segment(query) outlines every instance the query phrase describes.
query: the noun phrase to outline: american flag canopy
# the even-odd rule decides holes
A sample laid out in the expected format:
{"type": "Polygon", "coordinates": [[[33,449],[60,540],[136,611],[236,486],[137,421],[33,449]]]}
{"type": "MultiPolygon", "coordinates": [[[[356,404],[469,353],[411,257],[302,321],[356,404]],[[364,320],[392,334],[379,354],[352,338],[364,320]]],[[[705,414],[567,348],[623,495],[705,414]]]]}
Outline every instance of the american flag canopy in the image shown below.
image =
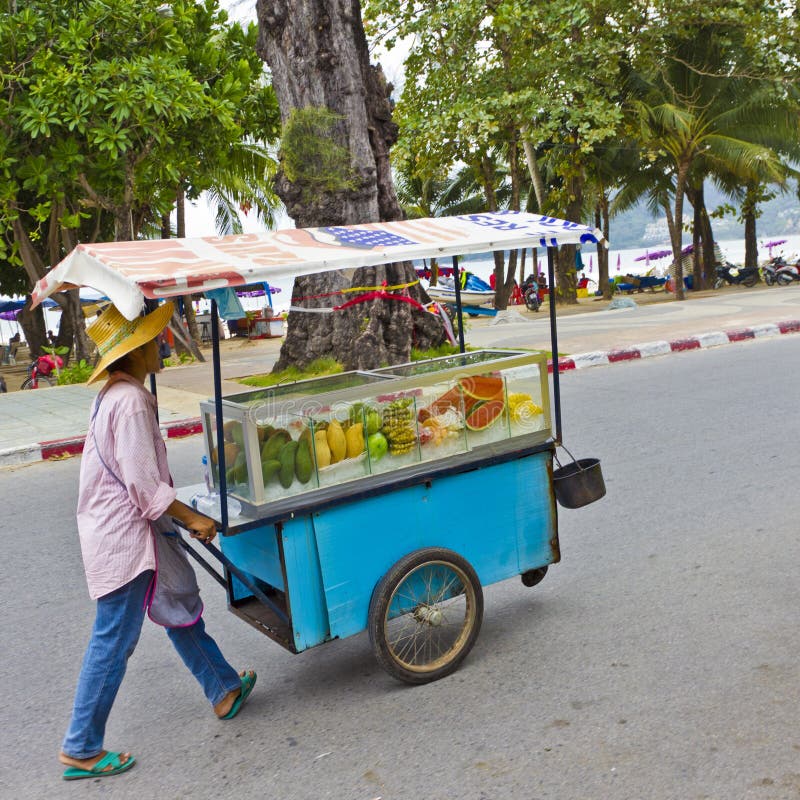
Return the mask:
{"type": "Polygon", "coordinates": [[[33,299],[36,305],[56,291],[87,285],[107,296],[127,318],[132,319],[140,313],[146,298],[155,299],[256,282],[286,279],[313,273],[419,259],[533,247],[602,242],[602,232],[580,224],[534,214],[508,211],[368,224],[282,230],[264,233],[187,239],[144,240],[79,245],[34,286],[33,299]]]}

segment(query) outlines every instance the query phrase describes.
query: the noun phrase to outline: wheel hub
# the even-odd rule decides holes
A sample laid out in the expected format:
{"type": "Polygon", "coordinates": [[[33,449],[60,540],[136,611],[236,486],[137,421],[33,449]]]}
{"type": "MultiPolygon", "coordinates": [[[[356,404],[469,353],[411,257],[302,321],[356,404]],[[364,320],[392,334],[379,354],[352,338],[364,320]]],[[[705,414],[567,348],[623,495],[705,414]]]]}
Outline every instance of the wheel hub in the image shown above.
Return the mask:
{"type": "Polygon", "coordinates": [[[443,622],[443,614],[438,608],[423,604],[414,609],[413,616],[418,622],[427,624],[433,627],[440,626],[443,622]]]}

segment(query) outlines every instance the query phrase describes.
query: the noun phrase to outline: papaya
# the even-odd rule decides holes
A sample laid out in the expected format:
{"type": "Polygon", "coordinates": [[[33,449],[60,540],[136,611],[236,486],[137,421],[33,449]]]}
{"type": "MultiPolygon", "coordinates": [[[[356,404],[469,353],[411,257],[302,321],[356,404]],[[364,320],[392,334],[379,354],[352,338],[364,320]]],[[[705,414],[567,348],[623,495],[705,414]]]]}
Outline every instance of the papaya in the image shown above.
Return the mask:
{"type": "Polygon", "coordinates": [[[285,429],[279,429],[273,432],[261,449],[261,458],[262,462],[270,460],[277,459],[282,448],[291,438],[290,434],[285,429]]]}
{"type": "Polygon", "coordinates": [[[279,480],[284,489],[288,489],[292,484],[295,474],[295,457],[298,446],[298,441],[287,441],[280,450],[279,459],[280,464],[279,473],[279,480]]]}
{"type": "Polygon", "coordinates": [[[501,400],[494,399],[483,402],[480,402],[465,419],[465,423],[467,428],[474,431],[480,431],[486,429],[496,422],[502,415],[505,408],[505,403],[501,400]]]}
{"type": "Polygon", "coordinates": [[[270,436],[275,430],[271,425],[267,424],[263,425],[257,425],[257,433],[259,444],[263,445],[264,442],[268,440],[270,436]]]}
{"type": "Polygon", "coordinates": [[[438,416],[451,409],[460,410],[462,393],[459,386],[455,386],[449,390],[425,408],[420,409],[417,416],[419,422],[423,422],[433,416],[438,416]]]}
{"type": "Polygon", "coordinates": [[[363,423],[357,422],[350,425],[345,434],[346,444],[346,458],[354,458],[364,452],[365,448],[365,442],[363,432],[363,423]]]}
{"type": "Polygon", "coordinates": [[[295,455],[295,473],[299,481],[304,484],[310,480],[313,469],[309,439],[299,439],[295,455]]]}
{"type": "Polygon", "coordinates": [[[280,461],[276,459],[273,459],[262,462],[262,478],[265,488],[279,472],[281,465],[280,461]]]}
{"type": "Polygon", "coordinates": [[[326,430],[317,430],[314,435],[314,445],[316,462],[317,468],[323,468],[331,465],[331,453],[327,441],[326,430]]]}
{"type": "Polygon", "coordinates": [[[233,431],[236,426],[240,426],[240,423],[234,420],[229,420],[223,424],[223,429],[225,441],[234,442],[233,431]]]}
{"type": "Polygon", "coordinates": [[[248,479],[248,473],[245,453],[242,451],[237,454],[232,471],[235,484],[236,483],[247,483],[248,479]]]}
{"type": "Polygon", "coordinates": [[[344,432],[340,423],[333,418],[329,423],[326,432],[327,441],[331,455],[331,463],[337,463],[346,457],[347,451],[347,446],[344,432]]]}

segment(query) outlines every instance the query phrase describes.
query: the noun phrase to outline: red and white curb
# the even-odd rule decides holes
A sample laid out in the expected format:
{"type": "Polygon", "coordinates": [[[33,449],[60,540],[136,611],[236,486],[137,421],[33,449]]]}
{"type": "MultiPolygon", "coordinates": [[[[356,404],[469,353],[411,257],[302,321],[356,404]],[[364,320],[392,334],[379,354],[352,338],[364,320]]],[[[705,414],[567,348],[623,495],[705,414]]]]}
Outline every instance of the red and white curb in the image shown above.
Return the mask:
{"type": "MultiPolygon", "coordinates": [[[[42,442],[0,450],[0,467],[24,465],[44,460],[58,459],[82,453],[85,441],[85,435],[42,442]]],[[[198,417],[189,419],[168,422],[160,426],[163,437],[168,439],[185,437],[202,432],[202,420],[198,417]]]]}
{"type": "MultiPolygon", "coordinates": [[[[788,321],[775,324],[771,323],[727,331],[716,331],[671,341],[658,341],[607,351],[600,351],[559,358],[559,372],[596,366],[603,366],[611,364],[690,350],[703,349],[751,339],[776,337],[783,334],[800,332],[800,321],[788,321]]],[[[552,359],[548,364],[548,371],[552,373],[552,359]]]]}
{"type": "MultiPolygon", "coordinates": [[[[658,341],[607,351],[592,352],[558,359],[560,372],[596,366],[601,366],[685,351],[709,348],[749,339],[770,338],[789,333],[800,333],[800,320],[765,324],[728,331],[712,332],[672,341],[658,341]]],[[[57,459],[80,454],[83,449],[85,439],[84,435],[64,439],[54,440],[0,450],[0,467],[24,465],[44,460],[57,459]]],[[[161,431],[164,438],[181,438],[202,432],[202,420],[198,417],[161,424],[161,431]]],[[[548,364],[548,371],[552,373],[552,360],[548,364]]]]}

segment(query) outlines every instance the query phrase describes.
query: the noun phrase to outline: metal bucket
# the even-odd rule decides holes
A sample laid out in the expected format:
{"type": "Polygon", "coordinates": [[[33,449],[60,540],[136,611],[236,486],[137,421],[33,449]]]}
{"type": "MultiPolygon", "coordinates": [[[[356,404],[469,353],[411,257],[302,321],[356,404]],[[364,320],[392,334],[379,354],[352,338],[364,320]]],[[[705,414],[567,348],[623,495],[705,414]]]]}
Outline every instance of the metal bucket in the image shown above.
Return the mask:
{"type": "Polygon", "coordinates": [[[606,494],[606,490],[599,459],[592,458],[578,460],[565,466],[561,466],[553,472],[553,484],[556,498],[561,505],[567,508],[579,508],[600,499],[606,494]]]}

